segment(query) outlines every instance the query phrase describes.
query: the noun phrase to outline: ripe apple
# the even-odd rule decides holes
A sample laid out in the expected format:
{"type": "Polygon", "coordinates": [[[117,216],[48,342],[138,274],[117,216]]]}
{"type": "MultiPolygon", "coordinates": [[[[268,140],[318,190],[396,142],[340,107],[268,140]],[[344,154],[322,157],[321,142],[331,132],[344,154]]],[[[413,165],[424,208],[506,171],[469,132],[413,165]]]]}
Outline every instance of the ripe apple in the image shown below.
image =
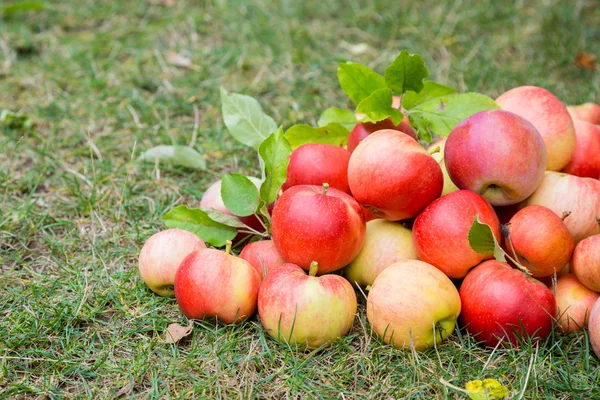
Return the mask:
{"type": "Polygon", "coordinates": [[[575,150],[570,161],[563,170],[563,172],[582,177],[588,177],[597,178],[600,173],[600,125],[595,125],[591,123],[584,121],[575,120],[574,123],[577,140],[575,150]]]}
{"type": "Polygon", "coordinates": [[[597,357],[600,358],[600,299],[595,303],[590,312],[589,317],[588,327],[590,342],[593,350],[597,357]]]}
{"type": "Polygon", "coordinates": [[[451,192],[459,190],[459,188],[452,181],[449,175],[445,165],[444,158],[444,153],[446,138],[443,137],[430,144],[427,150],[431,153],[432,157],[438,162],[442,171],[444,181],[442,193],[441,195],[443,196],[451,192]],[[439,151],[432,153],[431,152],[435,150],[439,148],[439,151]]]}
{"type": "Polygon", "coordinates": [[[416,140],[417,138],[416,134],[406,116],[399,125],[394,125],[390,118],[374,123],[367,122],[359,123],[353,128],[349,135],[347,145],[348,150],[352,152],[364,138],[377,131],[387,129],[395,130],[411,137],[416,140]]]}
{"type": "Polygon", "coordinates": [[[172,228],[157,233],[151,236],[145,243],[139,255],[139,271],[142,278],[149,288],[154,292],[161,296],[171,297],[174,295],[173,288],[176,271],[185,257],[193,251],[206,248],[204,242],[197,236],[191,232],[176,228],[172,228]]]}
{"type": "Polygon", "coordinates": [[[300,267],[294,264],[286,263],[271,271],[265,278],[260,286],[258,298],[258,310],[261,322],[264,328],[272,337],[295,346],[304,347],[314,349],[331,342],[347,334],[352,326],[357,308],[357,299],[351,284],[341,276],[332,274],[316,276],[318,267],[317,263],[311,263],[309,275],[300,267]]]}
{"type": "Polygon", "coordinates": [[[562,102],[546,89],[534,86],[522,86],[509,90],[496,99],[496,103],[503,109],[517,114],[532,123],[539,132],[544,141],[547,153],[547,164],[546,169],[552,171],[559,171],[565,167],[571,158],[575,149],[576,136],[571,116],[562,102]]]}
{"type": "Polygon", "coordinates": [[[484,260],[492,258],[493,254],[483,255],[472,250],[468,238],[468,233],[477,215],[480,221],[490,226],[496,238],[500,242],[501,238],[499,221],[492,207],[482,196],[467,190],[461,190],[447,194],[432,203],[416,218],[413,228],[413,236],[415,248],[419,259],[435,266],[451,278],[463,278],[470,269],[484,260]]]}
{"type": "Polygon", "coordinates": [[[374,280],[381,271],[398,261],[409,259],[417,259],[416,251],[414,247],[411,230],[398,223],[381,219],[376,219],[371,221],[367,222],[365,240],[361,250],[358,255],[344,270],[344,276],[353,284],[357,284],[363,287],[373,284],[374,280]]]}
{"type": "Polygon", "coordinates": [[[447,138],[445,149],[445,165],[451,179],[459,188],[473,191],[480,194],[494,206],[504,206],[517,203],[530,196],[543,179],[546,163],[546,152],[542,138],[531,123],[511,112],[499,110],[489,110],[477,113],[464,120],[455,127],[447,138]]]}
{"type": "Polygon", "coordinates": [[[311,143],[300,146],[292,152],[287,170],[287,178],[283,188],[284,191],[293,186],[298,185],[316,185],[320,186],[325,182],[329,183],[329,187],[335,188],[345,192],[351,194],[348,184],[347,170],[351,153],[346,149],[332,145],[311,143]]]}
{"type": "Polygon", "coordinates": [[[238,323],[251,316],[256,312],[258,290],[260,283],[260,277],[257,271],[246,261],[236,256],[230,254],[232,242],[228,242],[226,251],[211,249],[197,250],[188,255],[182,262],[175,276],[174,289],[177,302],[183,313],[190,319],[202,319],[208,317],[215,317],[226,324],[238,323]]]}
{"type": "Polygon", "coordinates": [[[240,257],[250,263],[258,272],[261,280],[273,269],[285,263],[285,261],[275,246],[274,242],[271,240],[263,240],[261,241],[251,242],[244,247],[240,254],[240,257]]]}
{"type": "Polygon", "coordinates": [[[381,130],[365,138],[354,151],[350,159],[348,170],[348,179],[352,193],[358,202],[373,211],[377,216],[390,220],[400,220],[415,217],[432,201],[440,196],[443,186],[443,176],[439,164],[414,140],[405,135],[399,135],[395,130],[381,130]]]}
{"type": "Polygon", "coordinates": [[[578,278],[581,283],[591,290],[598,292],[600,292],[600,234],[597,234],[582,240],[575,248],[571,262],[570,267],[571,272],[578,278]]]}
{"type": "Polygon", "coordinates": [[[505,237],[505,246],[509,254],[513,254],[513,248],[520,263],[528,269],[534,277],[544,277],[553,275],[559,272],[570,261],[575,245],[572,236],[560,217],[547,207],[536,205],[532,205],[522,209],[513,216],[508,226],[510,240],[505,237]]]}
{"type": "Polygon", "coordinates": [[[461,302],[458,291],[450,279],[432,265],[416,260],[405,260],[397,262],[385,269],[378,275],[369,291],[367,301],[367,317],[373,329],[382,341],[387,344],[391,343],[398,348],[413,348],[417,350],[424,350],[437,344],[452,334],[457,319],[461,311],[461,302]]]}
{"type": "Polygon", "coordinates": [[[282,256],[287,262],[296,264],[307,270],[313,261],[319,262],[319,272],[324,274],[339,269],[351,262],[357,255],[363,245],[366,228],[365,218],[361,207],[352,196],[334,188],[328,188],[325,183],[322,187],[314,185],[300,185],[294,186],[284,192],[277,202],[273,211],[271,225],[273,242],[282,256]]]}
{"type": "Polygon", "coordinates": [[[488,260],[474,268],[464,279],[460,288],[460,295],[462,302],[462,312],[460,318],[460,322],[475,339],[482,342],[487,346],[494,347],[501,341],[518,346],[520,337],[529,336],[533,338],[544,340],[549,336],[556,314],[556,302],[552,291],[537,279],[528,277],[521,271],[511,268],[508,264],[492,260],[488,260]]]}
{"type": "Polygon", "coordinates": [[[568,106],[567,105],[567,109],[574,121],[575,120],[581,120],[586,121],[593,124],[600,125],[600,106],[594,103],[589,102],[584,104],[568,106]]]}
{"type": "Polygon", "coordinates": [[[574,274],[567,274],[558,277],[554,290],[557,304],[559,323],[563,332],[570,333],[583,329],[587,324],[591,309],[600,296],[600,294],[589,289],[580,282],[574,274]]]}

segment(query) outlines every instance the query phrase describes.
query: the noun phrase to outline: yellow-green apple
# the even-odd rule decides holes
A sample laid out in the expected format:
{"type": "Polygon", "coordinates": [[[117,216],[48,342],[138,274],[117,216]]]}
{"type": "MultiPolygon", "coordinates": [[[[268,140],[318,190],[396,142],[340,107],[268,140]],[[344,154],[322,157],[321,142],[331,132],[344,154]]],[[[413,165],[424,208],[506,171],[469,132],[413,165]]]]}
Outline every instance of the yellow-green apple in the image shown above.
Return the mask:
{"type": "Polygon", "coordinates": [[[274,242],[271,240],[263,240],[261,241],[251,242],[244,247],[240,253],[240,257],[248,262],[256,269],[262,281],[268,272],[285,263],[285,261],[275,246],[274,242]]]}
{"type": "Polygon", "coordinates": [[[517,260],[530,271],[533,277],[544,277],[556,274],[570,261],[575,245],[572,236],[560,217],[547,207],[536,205],[532,205],[522,209],[512,217],[507,227],[510,236],[505,238],[505,247],[509,253],[515,255],[517,260]]]}
{"type": "Polygon", "coordinates": [[[547,170],[559,171],[565,167],[571,158],[575,148],[576,137],[572,119],[565,105],[549,91],[543,88],[534,86],[522,86],[509,90],[496,99],[496,103],[503,109],[517,114],[532,123],[542,136],[547,152],[547,170]]]}
{"type": "Polygon", "coordinates": [[[300,267],[294,264],[286,263],[271,271],[265,278],[260,286],[258,298],[258,310],[261,323],[268,334],[277,339],[295,346],[313,349],[332,342],[348,333],[353,323],[357,308],[357,299],[351,284],[345,279],[339,275],[331,274],[316,276],[318,267],[317,263],[312,263],[308,274],[300,267]]]}
{"type": "Polygon", "coordinates": [[[543,181],[533,194],[521,204],[522,207],[530,205],[542,205],[549,208],[561,218],[565,212],[571,212],[564,222],[576,243],[589,236],[600,233],[600,228],[598,221],[600,214],[600,181],[590,178],[583,178],[563,173],[549,171],[545,173],[543,181]]]}
{"type": "Polygon", "coordinates": [[[600,294],[589,289],[580,282],[574,274],[567,274],[562,276],[559,276],[553,289],[556,297],[558,321],[563,332],[570,333],[581,330],[587,325],[591,309],[600,296],[600,294]]]}
{"type": "Polygon", "coordinates": [[[380,130],[364,139],[354,151],[350,159],[348,170],[348,180],[352,193],[358,202],[371,210],[379,217],[391,220],[400,220],[415,217],[432,201],[440,196],[443,186],[443,176],[439,164],[417,142],[406,135],[402,135],[393,130],[380,130]]]}
{"type": "Polygon", "coordinates": [[[347,147],[350,152],[353,152],[360,142],[368,136],[373,133],[380,130],[387,129],[394,130],[405,134],[416,140],[417,138],[416,133],[405,116],[399,125],[394,125],[390,118],[374,123],[367,122],[359,123],[353,128],[348,137],[347,147]]]}
{"type": "Polygon", "coordinates": [[[246,261],[230,253],[232,243],[228,241],[226,251],[207,249],[194,251],[183,260],[175,276],[174,289],[177,302],[183,313],[190,319],[201,319],[209,317],[215,317],[226,324],[238,323],[252,316],[256,312],[258,291],[260,283],[260,277],[255,268],[246,261]]]}
{"type": "Polygon", "coordinates": [[[588,328],[590,341],[592,348],[597,357],[600,358],[600,299],[595,303],[590,312],[588,324],[588,328]]]}
{"type": "Polygon", "coordinates": [[[501,240],[499,221],[491,205],[481,196],[471,191],[465,190],[459,190],[448,194],[431,203],[417,218],[413,226],[413,236],[415,248],[419,259],[435,266],[451,278],[463,278],[470,269],[484,260],[492,258],[494,254],[481,254],[474,251],[469,244],[468,233],[477,215],[480,221],[490,226],[497,240],[501,240]]]}
{"type": "Polygon", "coordinates": [[[527,276],[522,272],[496,260],[489,260],[482,263],[469,272],[463,281],[460,288],[460,295],[462,303],[461,323],[474,338],[487,346],[494,347],[501,341],[505,344],[519,345],[519,338],[529,337],[544,340],[549,336],[556,316],[556,303],[555,298],[551,290],[537,279],[527,276]]]}
{"type": "Polygon", "coordinates": [[[530,196],[543,179],[546,163],[546,150],[542,138],[532,124],[514,113],[501,110],[490,110],[477,113],[465,119],[453,129],[446,140],[444,162],[451,180],[461,189],[467,189],[480,194],[494,206],[504,206],[517,203],[530,196]]]}
{"type": "Polygon", "coordinates": [[[578,243],[574,250],[573,257],[570,264],[570,270],[579,280],[584,285],[591,290],[598,292],[600,292],[600,233],[587,238],[578,243]]]}
{"type": "Polygon", "coordinates": [[[151,290],[161,296],[171,297],[174,295],[173,288],[176,271],[185,257],[195,250],[203,249],[206,247],[203,241],[197,236],[191,232],[176,228],[172,228],[157,233],[151,236],[145,243],[139,255],[139,272],[143,280],[151,290]]]}
{"type": "Polygon", "coordinates": [[[593,124],[600,124],[600,106],[594,103],[588,102],[583,104],[567,106],[567,109],[571,116],[575,120],[581,120],[586,121],[593,124]]]}
{"type": "Polygon", "coordinates": [[[398,348],[424,350],[438,344],[452,334],[457,319],[461,311],[461,301],[457,289],[449,278],[430,264],[417,260],[404,260],[395,263],[382,271],[377,277],[368,293],[367,304],[367,317],[373,329],[382,341],[387,344],[392,344],[398,348]]]}
{"type": "Polygon", "coordinates": [[[323,187],[314,185],[300,185],[294,186],[284,192],[278,200],[273,210],[271,225],[273,242],[285,261],[296,264],[308,271],[312,261],[319,262],[319,273],[327,273],[342,268],[353,260],[358,254],[364,242],[366,227],[365,217],[361,207],[353,197],[335,188],[328,188],[325,183],[323,187]]]}
{"type": "Polygon", "coordinates": [[[357,257],[344,269],[344,276],[353,284],[357,284],[363,287],[373,284],[374,280],[381,271],[398,261],[409,259],[417,259],[416,251],[414,247],[411,230],[396,222],[380,219],[376,219],[371,221],[367,222],[365,240],[361,250],[357,257]]]}
{"type": "Polygon", "coordinates": [[[563,170],[563,172],[582,177],[588,177],[597,178],[600,173],[600,125],[595,125],[591,123],[584,121],[575,120],[574,123],[577,140],[575,150],[570,161],[563,170]]]}
{"type": "Polygon", "coordinates": [[[428,150],[432,156],[439,164],[443,174],[444,183],[443,185],[442,196],[460,189],[452,181],[447,171],[444,160],[444,153],[446,138],[442,137],[432,143],[428,148],[428,150]],[[436,150],[439,148],[439,151],[436,150]]]}

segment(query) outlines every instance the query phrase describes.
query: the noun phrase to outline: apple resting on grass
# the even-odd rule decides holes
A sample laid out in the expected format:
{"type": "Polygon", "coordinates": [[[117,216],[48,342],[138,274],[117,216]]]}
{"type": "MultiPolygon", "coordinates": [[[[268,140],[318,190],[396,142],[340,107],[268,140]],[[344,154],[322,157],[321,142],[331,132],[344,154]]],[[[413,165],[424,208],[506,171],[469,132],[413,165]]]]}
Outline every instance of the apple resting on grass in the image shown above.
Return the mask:
{"type": "Polygon", "coordinates": [[[430,144],[427,150],[438,163],[439,164],[443,174],[444,183],[443,185],[442,196],[460,189],[452,181],[447,171],[444,160],[444,151],[446,142],[446,138],[441,138],[436,141],[430,144]],[[439,151],[432,153],[431,152],[437,149],[439,147],[439,151]]]}
{"type": "Polygon", "coordinates": [[[549,336],[556,314],[556,302],[552,291],[542,283],[534,278],[528,277],[522,272],[496,260],[488,260],[479,265],[468,274],[462,283],[460,289],[460,295],[462,302],[462,312],[460,318],[461,323],[475,339],[482,342],[487,346],[494,347],[501,341],[517,346],[520,338],[530,337],[543,340],[549,336]]]}
{"type": "Polygon", "coordinates": [[[257,304],[258,289],[260,284],[260,277],[257,271],[247,261],[230,254],[232,242],[228,241],[226,251],[222,251],[214,249],[206,249],[193,252],[184,259],[176,273],[174,286],[177,303],[184,314],[191,319],[202,319],[208,317],[215,317],[221,321],[228,324],[241,322],[255,313],[257,304]]]}
{"type": "Polygon", "coordinates": [[[566,275],[558,277],[555,288],[554,287],[557,306],[559,322],[562,331],[566,333],[571,333],[583,329],[587,324],[591,309],[600,296],[600,294],[589,289],[580,282],[574,274],[567,274],[566,275]]]}
{"type": "Polygon", "coordinates": [[[285,261],[276,248],[272,240],[263,240],[261,241],[251,242],[244,247],[240,254],[240,257],[250,263],[258,272],[262,281],[268,272],[277,267],[285,263],[285,261]]]}
{"type": "Polygon", "coordinates": [[[552,171],[560,171],[565,167],[571,158],[575,149],[576,137],[572,118],[563,103],[546,89],[534,86],[522,86],[509,90],[496,99],[496,103],[503,109],[517,114],[532,123],[543,139],[547,153],[547,164],[546,169],[552,171]]]}
{"type": "Polygon", "coordinates": [[[409,349],[414,346],[415,350],[424,350],[438,344],[452,334],[457,319],[461,311],[461,302],[458,291],[450,279],[440,271],[431,265],[417,260],[405,260],[395,263],[382,271],[377,277],[368,293],[367,306],[367,317],[373,329],[382,341],[387,344],[392,343],[395,347],[409,349]]]}
{"type": "Polygon", "coordinates": [[[563,170],[563,172],[582,177],[588,177],[597,178],[600,173],[600,125],[595,125],[588,122],[576,120],[574,123],[577,140],[575,150],[573,156],[568,164],[563,170]]]}
{"type": "Polygon", "coordinates": [[[457,187],[470,190],[481,195],[494,206],[504,206],[517,203],[531,195],[543,179],[546,166],[546,150],[541,136],[531,123],[511,112],[499,110],[490,110],[477,113],[459,123],[449,135],[446,141],[444,158],[448,174],[457,187]]]}
{"type": "Polygon", "coordinates": [[[468,234],[477,214],[480,221],[490,226],[497,240],[501,239],[499,221],[491,205],[481,196],[468,190],[460,190],[448,194],[431,203],[417,218],[413,227],[413,237],[416,251],[419,259],[433,265],[452,278],[463,278],[470,269],[484,260],[492,258],[493,254],[481,254],[474,251],[469,244],[468,234]]]}
{"type": "Polygon", "coordinates": [[[357,302],[355,293],[350,283],[342,277],[334,274],[315,276],[318,268],[317,263],[311,263],[309,275],[303,269],[296,265],[288,263],[280,266],[266,276],[260,287],[258,298],[258,311],[263,327],[272,337],[289,344],[314,349],[331,342],[347,334],[351,327],[354,320],[357,308],[357,302]]]}
{"type": "Polygon", "coordinates": [[[591,345],[596,357],[600,358],[600,299],[595,303],[590,312],[588,326],[589,336],[591,345]]]}
{"type": "Polygon", "coordinates": [[[597,234],[581,241],[576,247],[574,251],[570,267],[573,274],[578,278],[581,283],[591,290],[598,292],[600,292],[600,234],[597,234]]]}
{"type": "Polygon", "coordinates": [[[359,203],[375,212],[380,217],[395,221],[415,217],[431,202],[440,196],[443,186],[443,176],[439,164],[414,140],[393,130],[381,130],[365,138],[353,152],[349,162],[348,173],[349,184],[353,195],[359,203]]]}
{"type": "Polygon", "coordinates": [[[139,256],[139,271],[142,278],[151,290],[161,296],[166,296],[171,297],[174,295],[173,288],[176,271],[185,257],[195,250],[200,250],[206,248],[205,244],[199,237],[192,233],[178,228],[172,228],[160,232],[153,235],[147,240],[142,249],[139,256]]]}
{"type": "Polygon", "coordinates": [[[294,186],[284,192],[277,202],[274,208],[271,221],[272,239],[276,247],[286,262],[296,264],[308,271],[313,260],[319,264],[319,273],[323,274],[342,268],[355,258],[363,245],[366,228],[365,218],[361,207],[353,197],[339,190],[330,188],[326,184],[322,186],[310,185],[300,185],[294,186]]]}
{"type": "Polygon", "coordinates": [[[574,121],[575,120],[581,120],[586,121],[593,124],[600,125],[600,105],[593,103],[590,102],[578,105],[567,106],[567,109],[574,121]]]}
{"type": "Polygon", "coordinates": [[[357,124],[350,133],[348,139],[347,147],[350,152],[353,152],[360,142],[368,136],[373,133],[380,130],[387,129],[394,130],[407,135],[416,140],[417,138],[414,130],[405,116],[400,124],[396,126],[389,118],[375,123],[366,122],[357,124]]]}

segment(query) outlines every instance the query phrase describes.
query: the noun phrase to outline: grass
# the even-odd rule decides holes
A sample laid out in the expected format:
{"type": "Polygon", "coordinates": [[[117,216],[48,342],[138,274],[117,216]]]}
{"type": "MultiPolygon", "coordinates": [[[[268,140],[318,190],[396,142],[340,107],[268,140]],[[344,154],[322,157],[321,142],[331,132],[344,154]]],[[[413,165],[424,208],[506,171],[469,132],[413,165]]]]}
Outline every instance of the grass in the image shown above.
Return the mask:
{"type": "Polygon", "coordinates": [[[0,139],[0,398],[390,398],[465,398],[440,383],[440,378],[462,387],[468,380],[494,377],[509,388],[511,398],[600,399],[600,364],[589,348],[586,332],[564,337],[556,333],[545,343],[514,349],[484,350],[461,331],[436,348],[416,355],[381,345],[371,333],[364,314],[364,299],[350,335],[327,348],[309,353],[296,352],[266,337],[256,318],[236,328],[209,321],[195,321],[193,334],[176,345],[160,343],[169,322],[188,323],[173,300],[154,296],[137,275],[137,255],[145,239],[162,228],[160,217],[176,204],[197,205],[204,190],[224,172],[259,173],[255,154],[231,139],[220,118],[218,86],[257,97],[268,113],[286,127],[299,122],[314,123],[325,107],[350,106],[337,85],[336,64],[348,58],[379,70],[403,48],[422,54],[433,78],[465,91],[474,90],[494,96],[523,83],[547,87],[568,104],[600,100],[600,74],[576,68],[572,62],[578,50],[600,55],[600,9],[596,0],[565,1],[553,0],[506,3],[493,1],[413,2],[233,1],[197,2],[152,0],[99,2],[71,0],[45,3],[44,10],[17,12],[0,22],[0,108],[21,112],[36,123],[32,131],[2,125],[0,139]],[[204,172],[132,162],[144,150],[159,144],[188,144],[195,128],[194,106],[199,110],[199,137],[194,147],[203,154],[210,168],[204,172]],[[166,62],[170,51],[191,58],[193,69],[178,68],[166,62]]]}

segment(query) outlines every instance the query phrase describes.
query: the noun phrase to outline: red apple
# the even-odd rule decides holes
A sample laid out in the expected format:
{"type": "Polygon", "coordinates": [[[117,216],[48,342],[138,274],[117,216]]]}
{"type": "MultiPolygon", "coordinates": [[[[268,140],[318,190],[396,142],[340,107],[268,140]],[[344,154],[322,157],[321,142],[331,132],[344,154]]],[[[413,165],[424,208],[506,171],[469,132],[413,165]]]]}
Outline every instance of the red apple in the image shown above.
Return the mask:
{"type": "Polygon", "coordinates": [[[347,148],[352,153],[361,141],[371,134],[377,131],[386,129],[395,130],[411,137],[416,140],[417,138],[416,134],[410,123],[405,116],[399,125],[394,125],[390,118],[374,123],[367,122],[359,123],[352,129],[348,138],[347,148]]]}
{"type": "Polygon", "coordinates": [[[317,277],[317,263],[312,263],[309,275],[299,266],[288,263],[280,266],[266,276],[260,287],[258,299],[258,310],[261,322],[265,330],[273,337],[279,340],[292,345],[314,349],[331,342],[347,334],[352,326],[357,308],[357,301],[355,293],[350,283],[339,275],[330,274],[317,277]]]}
{"type": "Polygon", "coordinates": [[[348,179],[352,193],[358,202],[375,212],[380,217],[390,220],[400,220],[414,217],[432,201],[440,196],[443,186],[443,176],[439,164],[414,140],[405,135],[400,135],[394,130],[381,130],[365,138],[354,151],[350,159],[348,171],[348,179]]]}
{"type": "Polygon", "coordinates": [[[594,103],[590,102],[578,105],[567,106],[567,109],[574,121],[575,120],[579,120],[586,121],[593,124],[600,124],[600,106],[594,103]]]}
{"type": "Polygon", "coordinates": [[[241,322],[256,313],[258,290],[260,283],[260,277],[257,271],[246,261],[230,254],[231,242],[229,242],[226,251],[211,249],[198,250],[191,253],[184,259],[176,273],[174,287],[176,300],[181,310],[190,319],[202,319],[208,317],[216,317],[221,321],[228,324],[241,322]]]}
{"type": "Polygon", "coordinates": [[[597,357],[600,358],[600,299],[595,303],[590,312],[589,317],[588,327],[590,342],[593,350],[597,357]]]}
{"type": "Polygon", "coordinates": [[[468,238],[468,233],[477,215],[480,221],[489,225],[498,241],[501,239],[499,221],[492,207],[482,196],[467,190],[461,190],[447,194],[432,203],[416,218],[413,228],[413,237],[416,251],[419,259],[433,265],[452,278],[463,278],[470,269],[484,260],[492,258],[493,254],[482,255],[471,249],[468,238]]]}
{"type": "Polygon", "coordinates": [[[251,242],[244,247],[240,254],[240,257],[250,263],[258,272],[261,280],[273,269],[285,263],[285,261],[275,246],[274,242],[271,240],[263,240],[261,241],[251,242]]]}
{"type": "Polygon", "coordinates": [[[552,291],[542,283],[511,267],[507,264],[493,260],[484,262],[472,270],[463,281],[460,288],[460,295],[462,303],[462,312],[460,318],[460,322],[475,339],[490,347],[494,347],[501,341],[515,345],[519,344],[519,337],[528,336],[537,339],[545,340],[550,334],[556,314],[556,303],[552,291]]]}
{"type": "Polygon", "coordinates": [[[572,273],[578,278],[581,283],[591,290],[598,292],[600,292],[600,234],[596,234],[583,240],[575,247],[570,267],[572,273]]]}
{"type": "Polygon", "coordinates": [[[438,163],[439,164],[443,174],[444,183],[443,185],[442,196],[443,196],[451,192],[459,190],[459,188],[452,181],[447,171],[444,160],[444,151],[446,142],[446,138],[441,138],[430,144],[427,150],[438,163]],[[436,151],[438,149],[439,147],[439,151],[436,151]],[[430,152],[435,151],[434,153],[430,152]]]}
{"type": "Polygon", "coordinates": [[[570,161],[563,170],[563,172],[582,177],[588,177],[597,178],[600,173],[600,125],[596,125],[583,121],[575,120],[574,123],[577,140],[575,150],[570,161]]]}
{"type": "Polygon", "coordinates": [[[546,162],[546,152],[542,138],[532,124],[515,114],[500,110],[490,110],[477,113],[459,123],[452,131],[448,137],[445,148],[445,164],[450,178],[459,188],[473,191],[480,194],[494,206],[503,206],[517,203],[530,196],[543,179],[546,162]]]}
{"type": "Polygon", "coordinates": [[[273,242],[286,262],[297,264],[308,271],[312,261],[319,262],[319,273],[326,273],[339,269],[351,262],[357,255],[363,245],[366,228],[365,218],[361,207],[352,196],[334,188],[329,188],[312,185],[297,185],[284,192],[277,202],[273,211],[271,225],[273,242]]]}
{"type": "Polygon", "coordinates": [[[559,277],[554,288],[558,312],[559,323],[563,332],[570,333],[583,329],[587,324],[591,309],[600,296],[600,294],[591,290],[586,287],[572,274],[568,274],[559,277]]]}
{"type": "Polygon", "coordinates": [[[139,256],[139,271],[142,278],[149,288],[158,295],[171,297],[174,295],[173,288],[176,271],[185,257],[193,251],[206,248],[205,244],[199,237],[192,233],[178,228],[172,228],[157,233],[153,235],[147,240],[142,249],[139,256]]]}

